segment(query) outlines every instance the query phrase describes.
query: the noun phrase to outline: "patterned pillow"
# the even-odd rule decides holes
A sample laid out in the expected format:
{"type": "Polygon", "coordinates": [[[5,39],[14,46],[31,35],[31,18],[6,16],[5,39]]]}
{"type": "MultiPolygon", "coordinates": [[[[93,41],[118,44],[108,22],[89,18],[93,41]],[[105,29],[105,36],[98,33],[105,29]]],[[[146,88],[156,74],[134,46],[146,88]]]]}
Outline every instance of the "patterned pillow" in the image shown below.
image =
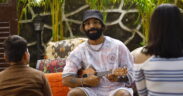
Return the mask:
{"type": "Polygon", "coordinates": [[[73,39],[69,39],[56,42],[49,42],[47,47],[46,50],[46,59],[38,60],[36,65],[36,69],[37,69],[44,72],[45,73],[49,73],[62,72],[65,65],[65,59],[74,48],[83,42],[87,40],[86,38],[75,38],[73,39]]]}
{"type": "Polygon", "coordinates": [[[72,50],[80,44],[87,40],[86,38],[76,38],[72,39],[69,39],[56,42],[49,42],[47,47],[46,50],[46,57],[49,59],[64,58],[66,58],[72,50]]]}
{"type": "Polygon", "coordinates": [[[45,73],[49,73],[62,72],[65,65],[65,58],[59,58],[57,59],[52,60],[50,59],[46,59],[38,60],[36,65],[36,69],[37,69],[45,73]]]}

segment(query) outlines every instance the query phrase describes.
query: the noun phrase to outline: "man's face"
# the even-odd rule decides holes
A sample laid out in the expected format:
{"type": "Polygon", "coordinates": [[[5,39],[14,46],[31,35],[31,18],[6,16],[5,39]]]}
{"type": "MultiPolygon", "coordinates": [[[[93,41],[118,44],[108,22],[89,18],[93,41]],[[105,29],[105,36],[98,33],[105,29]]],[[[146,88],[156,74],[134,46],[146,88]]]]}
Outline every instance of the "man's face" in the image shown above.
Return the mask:
{"type": "Polygon", "coordinates": [[[92,18],[87,20],[83,23],[84,25],[83,24],[84,28],[83,26],[85,32],[87,36],[90,40],[95,40],[99,39],[102,34],[103,29],[102,26],[101,22],[97,19],[92,18]]]}

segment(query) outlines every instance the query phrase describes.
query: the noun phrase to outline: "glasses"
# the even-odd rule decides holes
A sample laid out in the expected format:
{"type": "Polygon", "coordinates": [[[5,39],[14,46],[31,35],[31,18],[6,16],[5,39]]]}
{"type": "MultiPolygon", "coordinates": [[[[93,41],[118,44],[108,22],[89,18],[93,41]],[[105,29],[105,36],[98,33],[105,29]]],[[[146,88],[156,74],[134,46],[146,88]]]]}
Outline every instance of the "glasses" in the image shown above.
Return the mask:
{"type": "Polygon", "coordinates": [[[94,21],[87,21],[83,23],[84,25],[89,26],[90,24],[97,25],[101,24],[100,21],[96,20],[94,21]]]}

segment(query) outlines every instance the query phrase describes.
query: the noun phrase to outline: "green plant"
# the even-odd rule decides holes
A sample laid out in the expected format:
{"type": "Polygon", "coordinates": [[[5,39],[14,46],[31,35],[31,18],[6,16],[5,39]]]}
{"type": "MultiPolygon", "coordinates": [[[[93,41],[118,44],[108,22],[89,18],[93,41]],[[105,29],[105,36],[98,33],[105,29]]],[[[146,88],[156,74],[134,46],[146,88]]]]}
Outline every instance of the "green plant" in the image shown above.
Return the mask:
{"type": "Polygon", "coordinates": [[[62,18],[63,12],[62,8],[63,10],[63,5],[65,1],[66,0],[45,0],[45,2],[44,2],[47,7],[48,5],[51,11],[52,19],[52,29],[53,33],[52,31],[53,36],[52,34],[53,40],[54,41],[56,41],[64,39],[63,32],[64,34],[63,29],[63,27],[62,20],[63,22],[62,18]]]}
{"type": "Polygon", "coordinates": [[[131,4],[131,6],[133,5],[139,10],[139,14],[141,18],[141,22],[143,27],[143,30],[142,30],[145,36],[145,39],[144,39],[142,44],[146,44],[148,39],[149,31],[148,33],[149,29],[150,18],[153,11],[158,5],[165,3],[170,3],[175,4],[182,8],[181,6],[183,5],[183,4],[180,3],[183,3],[183,0],[124,0],[125,3],[123,4],[127,5],[131,4]]]}
{"type": "MultiPolygon", "coordinates": [[[[113,7],[114,7],[115,4],[120,3],[121,0],[86,0],[86,2],[90,7],[91,9],[95,9],[103,11],[107,9],[109,9],[113,7]]],[[[105,12],[103,13],[104,17],[104,21],[106,21],[107,15],[107,13],[105,12]]]]}
{"type": "MultiPolygon", "coordinates": [[[[63,29],[63,21],[62,23],[63,19],[62,21],[63,10],[65,8],[63,8],[65,0],[17,0],[18,6],[17,5],[18,15],[19,13],[18,18],[19,19],[17,20],[26,19],[28,11],[28,6],[35,7],[40,7],[45,9],[45,11],[47,11],[51,12],[52,22],[52,40],[55,41],[56,41],[64,39],[63,32],[64,34],[63,29]],[[38,1],[40,2],[37,2],[38,1]]],[[[108,8],[111,8],[112,6],[113,5],[120,2],[120,0],[86,0],[86,2],[90,7],[92,9],[104,10],[108,8]]],[[[104,14],[104,20],[106,20],[107,13],[106,12],[102,14],[104,14]]],[[[18,24],[19,28],[18,28],[20,31],[20,25],[22,24],[18,24]]]]}
{"type": "MultiPolygon", "coordinates": [[[[17,9],[19,14],[18,19],[19,20],[20,20],[27,17],[27,14],[28,6],[35,7],[39,7],[44,9],[44,11],[48,11],[51,12],[52,24],[52,35],[53,39],[51,40],[56,41],[64,39],[63,34],[63,28],[62,19],[63,9],[62,11],[63,4],[65,0],[40,0],[38,1],[40,2],[36,2],[39,0],[19,0],[17,2],[18,4],[17,9]]],[[[19,30],[20,28],[20,23],[19,25],[19,30]]]]}
{"type": "Polygon", "coordinates": [[[0,0],[0,3],[4,3],[8,0],[0,0]]]}

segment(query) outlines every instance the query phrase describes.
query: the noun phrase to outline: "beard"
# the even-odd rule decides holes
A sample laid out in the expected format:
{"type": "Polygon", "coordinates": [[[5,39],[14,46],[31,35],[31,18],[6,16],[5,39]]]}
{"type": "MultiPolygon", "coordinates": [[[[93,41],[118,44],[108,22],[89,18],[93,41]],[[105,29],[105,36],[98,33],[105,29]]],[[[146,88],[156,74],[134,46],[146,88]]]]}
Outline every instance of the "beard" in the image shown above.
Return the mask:
{"type": "Polygon", "coordinates": [[[90,29],[85,31],[86,36],[91,40],[95,40],[99,39],[102,34],[102,30],[103,32],[102,28],[92,28],[90,29]],[[93,33],[91,33],[89,32],[92,31],[97,31],[93,33]]]}

